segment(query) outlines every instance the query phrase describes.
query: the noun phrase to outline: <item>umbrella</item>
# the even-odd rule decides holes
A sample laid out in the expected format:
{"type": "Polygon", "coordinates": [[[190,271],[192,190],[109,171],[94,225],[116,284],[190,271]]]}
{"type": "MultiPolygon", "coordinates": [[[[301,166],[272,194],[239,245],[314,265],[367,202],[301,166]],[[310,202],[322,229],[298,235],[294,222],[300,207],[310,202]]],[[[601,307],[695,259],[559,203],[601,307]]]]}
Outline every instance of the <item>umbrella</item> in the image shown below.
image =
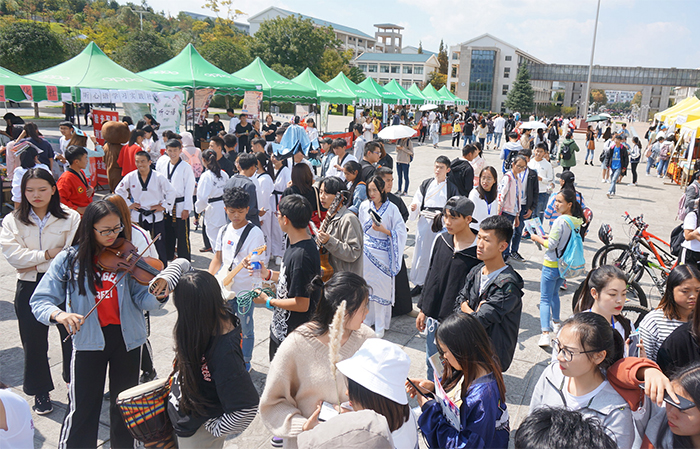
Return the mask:
{"type": "Polygon", "coordinates": [[[378,134],[378,137],[384,140],[394,140],[412,137],[416,135],[417,131],[410,127],[403,125],[394,125],[383,128],[378,134]]]}
{"type": "Polygon", "coordinates": [[[547,128],[546,124],[543,123],[539,121],[529,121],[521,124],[520,127],[522,129],[545,129],[547,128]]]}
{"type": "Polygon", "coordinates": [[[607,114],[598,114],[587,118],[586,122],[590,123],[595,122],[607,121],[611,117],[607,114]]]}
{"type": "Polygon", "coordinates": [[[418,109],[421,111],[426,111],[433,110],[438,108],[438,106],[434,104],[425,104],[418,109]]]}

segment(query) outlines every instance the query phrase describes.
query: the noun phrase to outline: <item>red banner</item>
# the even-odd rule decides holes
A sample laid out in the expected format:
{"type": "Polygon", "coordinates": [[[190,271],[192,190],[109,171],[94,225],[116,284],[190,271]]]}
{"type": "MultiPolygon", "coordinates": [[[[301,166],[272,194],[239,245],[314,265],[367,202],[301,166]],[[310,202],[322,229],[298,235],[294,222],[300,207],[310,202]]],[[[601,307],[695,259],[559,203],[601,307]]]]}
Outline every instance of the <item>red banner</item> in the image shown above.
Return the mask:
{"type": "Polygon", "coordinates": [[[323,138],[327,138],[328,137],[334,139],[340,138],[345,139],[349,147],[353,145],[354,138],[354,134],[350,132],[346,132],[348,133],[336,134],[328,134],[323,136],[323,138]]]}
{"type": "Polygon", "coordinates": [[[46,89],[47,100],[50,101],[58,101],[58,94],[57,87],[55,86],[47,86],[46,89]]]}
{"type": "MultiPolygon", "coordinates": [[[[119,121],[119,114],[115,111],[107,111],[94,109],[92,110],[93,120],[93,127],[96,139],[100,145],[104,145],[105,142],[101,133],[102,123],[106,121],[119,121]]],[[[103,158],[89,158],[91,175],[90,178],[90,183],[94,188],[97,184],[102,185],[108,185],[106,169],[103,158]]]]}
{"type": "Polygon", "coordinates": [[[20,87],[25,95],[26,99],[30,101],[33,100],[33,94],[32,87],[29,85],[20,85],[20,87]]]}
{"type": "Polygon", "coordinates": [[[4,102],[5,100],[6,102],[5,91],[5,87],[4,85],[0,85],[0,101],[4,102]]]}

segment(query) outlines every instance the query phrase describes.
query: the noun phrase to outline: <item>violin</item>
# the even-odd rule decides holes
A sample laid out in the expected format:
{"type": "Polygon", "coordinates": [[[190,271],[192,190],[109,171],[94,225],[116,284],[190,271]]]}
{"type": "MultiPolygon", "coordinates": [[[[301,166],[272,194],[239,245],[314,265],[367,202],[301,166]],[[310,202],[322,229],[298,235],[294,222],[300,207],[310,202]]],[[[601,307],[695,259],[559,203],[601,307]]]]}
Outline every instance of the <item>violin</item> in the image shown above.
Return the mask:
{"type": "Polygon", "coordinates": [[[129,241],[123,238],[117,238],[111,247],[104,247],[98,256],[97,264],[102,270],[110,272],[129,272],[132,278],[142,285],[148,285],[150,281],[164,269],[164,265],[162,261],[156,258],[140,256],[136,247],[129,241]]]}

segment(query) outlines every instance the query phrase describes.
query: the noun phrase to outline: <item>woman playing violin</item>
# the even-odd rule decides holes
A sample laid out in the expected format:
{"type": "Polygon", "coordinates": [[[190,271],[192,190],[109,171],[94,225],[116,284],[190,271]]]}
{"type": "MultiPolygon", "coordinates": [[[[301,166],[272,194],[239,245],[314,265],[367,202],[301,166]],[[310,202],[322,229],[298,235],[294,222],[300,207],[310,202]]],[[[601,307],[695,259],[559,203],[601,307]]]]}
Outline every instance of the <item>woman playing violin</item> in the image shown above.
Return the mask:
{"type": "Polygon", "coordinates": [[[124,228],[118,208],[109,201],[102,200],[91,203],[86,209],[76,235],[74,246],[59,253],[40,282],[30,302],[32,310],[38,321],[47,325],[61,323],[73,336],[73,350],[68,410],[63,423],[58,446],[62,448],[96,447],[101,405],[107,368],[109,364],[110,415],[110,443],[113,448],[132,448],[134,442],[120,415],[115,402],[119,393],[138,384],[139,376],[140,347],[146,342],[146,328],[143,311],[160,309],[167,299],[169,289],[163,280],[151,288],[157,296],[149,293],[149,286],[138,283],[130,272],[112,272],[101,268],[100,256],[112,253],[104,249],[123,242],[124,228]],[[90,309],[102,298],[94,313],[86,317],[90,309]],[[66,312],[57,306],[67,299],[66,312]]]}

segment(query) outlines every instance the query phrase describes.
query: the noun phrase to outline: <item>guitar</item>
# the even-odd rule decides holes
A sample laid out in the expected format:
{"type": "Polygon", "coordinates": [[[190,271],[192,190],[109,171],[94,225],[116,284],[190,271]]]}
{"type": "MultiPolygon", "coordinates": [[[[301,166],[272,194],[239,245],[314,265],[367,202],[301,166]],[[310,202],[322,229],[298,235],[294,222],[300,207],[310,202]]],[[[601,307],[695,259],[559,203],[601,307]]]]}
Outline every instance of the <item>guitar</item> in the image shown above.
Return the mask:
{"type": "Polygon", "coordinates": [[[327,213],[321,225],[320,229],[316,229],[315,225],[311,221],[310,224],[315,234],[315,239],[316,243],[319,248],[321,262],[322,276],[323,282],[327,282],[333,274],[334,272],[329,260],[330,253],[328,251],[318,239],[318,232],[325,232],[332,218],[336,215],[338,211],[343,205],[347,199],[342,191],[337,193],[332,203],[328,209],[327,213]]]}
{"type": "MultiPolygon", "coordinates": [[[[234,278],[244,267],[244,258],[236,267],[226,273],[222,270],[215,276],[221,287],[224,298],[228,300],[232,299],[237,296],[235,291],[231,290],[231,287],[234,283],[234,278]]],[[[265,244],[252,250],[248,257],[253,257],[253,252],[257,252],[258,255],[262,254],[267,248],[265,244]]]]}

